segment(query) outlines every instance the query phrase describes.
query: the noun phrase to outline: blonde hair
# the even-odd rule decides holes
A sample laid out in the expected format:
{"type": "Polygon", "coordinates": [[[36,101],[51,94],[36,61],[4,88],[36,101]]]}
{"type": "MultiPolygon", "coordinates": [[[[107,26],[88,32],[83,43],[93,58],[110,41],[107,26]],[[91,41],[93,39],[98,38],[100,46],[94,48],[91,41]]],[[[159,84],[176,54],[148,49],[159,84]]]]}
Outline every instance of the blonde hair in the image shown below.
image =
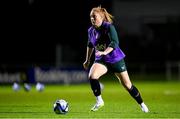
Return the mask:
{"type": "Polygon", "coordinates": [[[102,6],[100,6],[92,8],[91,13],[96,12],[100,13],[101,15],[104,19],[104,21],[108,22],[113,23],[113,19],[114,17],[110,14],[108,13],[106,9],[101,7],[102,6]]]}

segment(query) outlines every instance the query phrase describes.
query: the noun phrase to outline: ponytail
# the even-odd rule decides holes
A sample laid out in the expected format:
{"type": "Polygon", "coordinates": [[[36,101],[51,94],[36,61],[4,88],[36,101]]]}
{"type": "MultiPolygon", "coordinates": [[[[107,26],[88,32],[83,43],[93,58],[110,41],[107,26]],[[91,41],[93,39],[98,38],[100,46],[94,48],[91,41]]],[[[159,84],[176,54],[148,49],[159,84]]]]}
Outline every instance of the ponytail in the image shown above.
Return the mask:
{"type": "Polygon", "coordinates": [[[107,12],[108,11],[104,8],[101,8],[101,9],[103,13],[105,18],[104,17],[105,21],[112,23],[113,23],[113,19],[112,21],[113,17],[113,16],[107,12]]]}

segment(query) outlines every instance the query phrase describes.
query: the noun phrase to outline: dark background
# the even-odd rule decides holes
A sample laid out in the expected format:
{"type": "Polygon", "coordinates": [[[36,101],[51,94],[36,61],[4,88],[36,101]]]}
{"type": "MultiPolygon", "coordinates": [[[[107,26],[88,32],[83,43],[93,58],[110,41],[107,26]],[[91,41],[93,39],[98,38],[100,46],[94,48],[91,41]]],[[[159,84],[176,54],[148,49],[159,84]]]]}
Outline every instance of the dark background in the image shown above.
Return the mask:
{"type": "MultiPolygon", "coordinates": [[[[1,31],[0,54],[0,64],[1,68],[18,67],[41,66],[57,66],[57,58],[56,47],[61,46],[62,50],[61,59],[64,64],[71,66],[77,66],[81,67],[85,59],[87,36],[87,30],[90,25],[89,16],[91,8],[100,5],[106,8],[112,14],[114,10],[113,2],[109,0],[79,0],[73,1],[64,0],[66,1],[50,0],[20,0],[16,1],[12,0],[5,0],[1,2],[1,31]]],[[[180,49],[180,15],[170,16],[172,15],[166,15],[166,22],[160,22],[156,23],[150,22],[147,23],[143,22],[146,16],[141,17],[141,22],[142,22],[140,34],[135,34],[128,32],[128,30],[123,27],[123,22],[119,23],[122,18],[130,19],[134,19],[127,14],[126,16],[116,16],[121,14],[115,13],[115,23],[120,39],[120,46],[127,56],[126,57],[127,65],[145,64],[151,66],[153,65],[158,66],[158,70],[164,70],[164,66],[165,62],[170,61],[174,62],[179,61],[180,57],[179,53],[180,49]],[[150,32],[146,29],[150,29],[151,33],[150,32]],[[154,37],[151,38],[150,34],[154,37]]],[[[144,0],[127,1],[119,0],[122,2],[137,3],[144,0]]],[[[163,1],[159,0],[158,3],[163,3],[163,1]]]]}

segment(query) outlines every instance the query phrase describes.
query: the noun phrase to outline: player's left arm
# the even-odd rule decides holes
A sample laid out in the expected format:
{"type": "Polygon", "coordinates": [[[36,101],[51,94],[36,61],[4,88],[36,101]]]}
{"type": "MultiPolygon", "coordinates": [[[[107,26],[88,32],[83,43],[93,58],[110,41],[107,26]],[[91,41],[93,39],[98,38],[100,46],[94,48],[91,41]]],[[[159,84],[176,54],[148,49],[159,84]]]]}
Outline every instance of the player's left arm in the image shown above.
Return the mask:
{"type": "Polygon", "coordinates": [[[97,56],[100,56],[109,54],[113,49],[112,47],[108,47],[103,51],[98,51],[94,54],[97,56]]]}
{"type": "Polygon", "coordinates": [[[104,51],[100,51],[96,52],[96,54],[97,56],[106,55],[113,51],[113,49],[117,47],[119,44],[118,36],[115,28],[112,24],[111,26],[110,24],[109,31],[108,35],[110,40],[111,41],[109,45],[104,51]]]}

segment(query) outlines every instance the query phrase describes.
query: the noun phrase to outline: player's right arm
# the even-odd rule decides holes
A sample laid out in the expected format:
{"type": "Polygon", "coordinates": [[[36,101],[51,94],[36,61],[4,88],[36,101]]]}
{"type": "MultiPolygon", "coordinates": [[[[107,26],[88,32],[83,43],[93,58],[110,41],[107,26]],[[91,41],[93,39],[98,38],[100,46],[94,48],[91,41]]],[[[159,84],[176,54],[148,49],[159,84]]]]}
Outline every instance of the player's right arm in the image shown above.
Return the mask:
{"type": "Polygon", "coordinates": [[[87,47],[86,54],[86,59],[84,63],[83,62],[83,67],[87,70],[90,64],[90,60],[93,52],[94,50],[95,49],[91,47],[87,47]]]}
{"type": "Polygon", "coordinates": [[[92,37],[91,39],[92,36],[90,35],[92,31],[92,27],[91,26],[88,30],[88,37],[87,46],[86,55],[86,59],[84,63],[83,64],[84,69],[87,70],[90,64],[90,60],[93,52],[94,50],[94,46],[91,41],[92,37]]]}

